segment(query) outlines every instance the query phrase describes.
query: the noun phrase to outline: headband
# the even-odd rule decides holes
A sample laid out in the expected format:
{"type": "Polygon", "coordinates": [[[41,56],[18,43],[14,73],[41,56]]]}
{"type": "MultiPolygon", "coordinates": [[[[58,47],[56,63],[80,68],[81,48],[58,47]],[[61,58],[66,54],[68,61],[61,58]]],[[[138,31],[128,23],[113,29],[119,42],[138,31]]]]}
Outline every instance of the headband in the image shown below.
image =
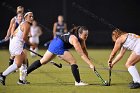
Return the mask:
{"type": "Polygon", "coordinates": [[[29,14],[33,12],[28,12],[26,13],[25,13],[24,17],[25,17],[29,14]]]}

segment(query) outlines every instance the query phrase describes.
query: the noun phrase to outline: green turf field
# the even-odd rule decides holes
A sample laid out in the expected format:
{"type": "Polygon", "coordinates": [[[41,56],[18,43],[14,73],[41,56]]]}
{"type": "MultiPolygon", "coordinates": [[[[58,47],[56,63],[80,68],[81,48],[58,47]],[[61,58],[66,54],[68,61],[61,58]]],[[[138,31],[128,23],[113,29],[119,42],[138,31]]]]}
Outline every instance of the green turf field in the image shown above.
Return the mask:
{"type": "MultiPolygon", "coordinates": [[[[17,82],[19,78],[19,72],[13,73],[8,76],[6,80],[6,86],[4,86],[0,85],[0,93],[140,93],[140,89],[130,89],[128,88],[128,84],[131,80],[131,77],[127,71],[127,70],[124,65],[126,60],[130,53],[131,52],[127,52],[124,57],[119,63],[114,66],[112,73],[112,82],[111,86],[101,86],[102,83],[101,82],[97,76],[89,69],[87,64],[83,62],[74,50],[71,51],[77,60],[77,65],[78,63],[81,77],[81,79],[84,81],[90,84],[91,85],[78,87],[74,86],[74,79],[71,73],[71,69],[69,65],[63,61],[57,58],[53,59],[58,63],[62,63],[63,64],[63,68],[61,69],[57,68],[51,64],[49,62],[48,64],[41,67],[35,71],[30,74],[26,79],[32,83],[29,85],[17,85],[16,81],[17,82]]],[[[108,80],[108,70],[104,69],[107,68],[107,60],[111,50],[107,49],[89,49],[88,52],[89,52],[89,56],[94,60],[94,63],[97,69],[97,70],[105,80],[108,80]]],[[[7,68],[8,64],[9,54],[8,50],[0,50],[0,72],[4,71],[7,68]]],[[[28,56],[30,63],[30,64],[37,59],[40,57],[32,58],[30,56],[29,54],[28,56]]],[[[40,50],[39,53],[43,55],[45,51],[46,50],[40,50]]],[[[139,64],[138,62],[137,67],[140,72],[140,63],[139,64]]]]}

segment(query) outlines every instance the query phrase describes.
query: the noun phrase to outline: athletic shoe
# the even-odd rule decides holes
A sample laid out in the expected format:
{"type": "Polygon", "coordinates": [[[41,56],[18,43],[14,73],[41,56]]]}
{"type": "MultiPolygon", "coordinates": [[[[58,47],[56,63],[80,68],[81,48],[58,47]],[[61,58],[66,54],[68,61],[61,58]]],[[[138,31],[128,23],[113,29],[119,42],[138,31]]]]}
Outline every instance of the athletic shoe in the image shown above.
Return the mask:
{"type": "Polygon", "coordinates": [[[134,83],[134,81],[132,81],[129,83],[130,85],[134,83]]]}
{"type": "Polygon", "coordinates": [[[134,83],[129,86],[131,90],[132,89],[140,88],[140,83],[134,83]]]}
{"type": "Polygon", "coordinates": [[[129,82],[129,86],[128,84],[129,87],[133,85],[131,84],[134,84],[134,81],[129,82]]]}
{"type": "Polygon", "coordinates": [[[31,83],[26,80],[24,81],[20,80],[16,83],[19,85],[24,85],[29,84],[31,83]]]}
{"type": "Polygon", "coordinates": [[[83,83],[85,82],[81,81],[79,83],[75,81],[75,86],[85,86],[89,84],[87,83],[83,83]]]}
{"type": "Polygon", "coordinates": [[[1,74],[3,73],[0,73],[0,81],[2,85],[5,85],[5,79],[6,77],[1,74]]]}

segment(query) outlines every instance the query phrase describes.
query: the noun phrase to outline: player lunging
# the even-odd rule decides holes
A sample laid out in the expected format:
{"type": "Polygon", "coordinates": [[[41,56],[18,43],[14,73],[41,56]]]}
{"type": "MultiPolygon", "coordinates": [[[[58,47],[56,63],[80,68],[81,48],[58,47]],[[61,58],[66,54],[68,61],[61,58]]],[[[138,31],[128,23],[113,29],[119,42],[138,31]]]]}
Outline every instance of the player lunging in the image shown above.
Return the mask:
{"type": "Polygon", "coordinates": [[[68,62],[71,66],[71,70],[75,79],[75,86],[81,86],[88,85],[88,84],[81,81],[79,72],[78,68],[78,64],[77,66],[76,61],[74,57],[70,52],[68,49],[72,48],[73,46],[77,52],[81,57],[89,66],[90,68],[94,69],[94,65],[93,65],[91,60],[88,57],[88,52],[86,50],[86,42],[85,42],[88,36],[88,29],[86,27],[82,26],[77,26],[79,27],[74,27],[71,31],[71,33],[68,33],[54,38],[51,42],[48,49],[44,55],[41,59],[34,62],[27,70],[27,74],[31,73],[34,70],[38,68],[44,64],[48,63],[50,61],[57,55],[63,59],[64,61],[68,62]]]}

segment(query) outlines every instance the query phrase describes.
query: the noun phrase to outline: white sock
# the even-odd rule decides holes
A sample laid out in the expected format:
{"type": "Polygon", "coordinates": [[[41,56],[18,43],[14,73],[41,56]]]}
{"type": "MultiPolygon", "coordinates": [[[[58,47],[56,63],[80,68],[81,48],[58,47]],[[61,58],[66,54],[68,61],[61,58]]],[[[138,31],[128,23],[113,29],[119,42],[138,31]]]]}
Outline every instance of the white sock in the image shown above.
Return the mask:
{"type": "Polygon", "coordinates": [[[135,84],[136,82],[140,83],[140,77],[138,72],[135,66],[130,66],[128,69],[128,70],[132,77],[135,84]]]}
{"type": "Polygon", "coordinates": [[[27,80],[26,79],[27,68],[26,64],[22,64],[22,65],[19,70],[20,79],[19,77],[19,79],[23,81],[27,80]]]}
{"type": "Polygon", "coordinates": [[[18,68],[16,63],[15,62],[5,70],[2,74],[3,76],[7,76],[8,75],[14,71],[18,68]]]}

